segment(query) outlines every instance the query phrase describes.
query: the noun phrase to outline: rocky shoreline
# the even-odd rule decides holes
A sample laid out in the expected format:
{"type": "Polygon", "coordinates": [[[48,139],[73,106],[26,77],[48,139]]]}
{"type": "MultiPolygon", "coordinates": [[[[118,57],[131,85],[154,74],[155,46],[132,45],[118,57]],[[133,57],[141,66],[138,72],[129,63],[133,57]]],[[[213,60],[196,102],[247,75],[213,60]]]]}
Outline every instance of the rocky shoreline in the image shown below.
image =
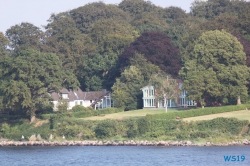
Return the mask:
{"type": "Polygon", "coordinates": [[[158,142],[152,141],[136,141],[132,140],[128,141],[99,141],[95,140],[95,141],[90,140],[80,141],[29,141],[0,141],[0,147],[15,146],[161,146],[165,147],[170,146],[239,146],[250,145],[250,141],[246,139],[242,141],[234,141],[226,143],[214,143],[210,142],[202,143],[196,144],[198,143],[193,143],[190,141],[156,141],[158,142]]]}

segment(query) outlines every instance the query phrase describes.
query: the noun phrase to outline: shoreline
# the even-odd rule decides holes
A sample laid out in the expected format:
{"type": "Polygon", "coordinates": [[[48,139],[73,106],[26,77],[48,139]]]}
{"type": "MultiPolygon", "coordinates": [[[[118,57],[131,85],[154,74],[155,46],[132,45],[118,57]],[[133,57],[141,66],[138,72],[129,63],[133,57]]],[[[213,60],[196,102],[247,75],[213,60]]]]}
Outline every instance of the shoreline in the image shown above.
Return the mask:
{"type": "Polygon", "coordinates": [[[89,140],[81,141],[66,141],[68,140],[62,141],[0,141],[0,147],[4,147],[23,146],[159,146],[163,147],[184,146],[245,146],[250,145],[250,141],[246,139],[242,141],[234,141],[226,143],[214,143],[210,142],[202,143],[193,143],[190,141],[136,141],[132,140],[128,141],[99,141],[97,140],[93,141],[89,140]]]}

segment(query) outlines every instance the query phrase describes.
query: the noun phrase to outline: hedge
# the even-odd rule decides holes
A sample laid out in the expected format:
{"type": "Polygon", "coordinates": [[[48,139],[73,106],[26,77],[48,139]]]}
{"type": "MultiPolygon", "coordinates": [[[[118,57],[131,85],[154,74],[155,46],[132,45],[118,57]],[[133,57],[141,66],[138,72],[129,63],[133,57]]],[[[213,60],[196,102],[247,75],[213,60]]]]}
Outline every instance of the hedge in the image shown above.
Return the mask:
{"type": "Polygon", "coordinates": [[[121,112],[125,111],[121,108],[106,108],[104,109],[99,109],[97,110],[89,109],[76,112],[73,112],[74,117],[81,118],[89,117],[93,116],[97,116],[109,114],[121,112]]]}
{"type": "Polygon", "coordinates": [[[210,107],[194,109],[189,110],[185,111],[172,112],[166,113],[161,114],[147,115],[148,118],[153,119],[174,119],[177,117],[181,118],[185,118],[199,116],[214,114],[228,112],[243,110],[248,109],[250,106],[250,104],[246,104],[242,105],[226,106],[214,107],[210,107]]]}

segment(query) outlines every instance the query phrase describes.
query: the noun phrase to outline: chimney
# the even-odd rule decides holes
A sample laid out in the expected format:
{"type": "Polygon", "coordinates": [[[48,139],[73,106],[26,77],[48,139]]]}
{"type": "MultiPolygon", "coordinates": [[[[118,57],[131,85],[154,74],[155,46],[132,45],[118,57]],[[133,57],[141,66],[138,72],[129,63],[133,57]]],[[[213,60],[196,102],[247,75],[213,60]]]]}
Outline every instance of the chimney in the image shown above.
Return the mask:
{"type": "Polygon", "coordinates": [[[103,96],[106,95],[106,89],[102,89],[102,94],[103,96]]]}

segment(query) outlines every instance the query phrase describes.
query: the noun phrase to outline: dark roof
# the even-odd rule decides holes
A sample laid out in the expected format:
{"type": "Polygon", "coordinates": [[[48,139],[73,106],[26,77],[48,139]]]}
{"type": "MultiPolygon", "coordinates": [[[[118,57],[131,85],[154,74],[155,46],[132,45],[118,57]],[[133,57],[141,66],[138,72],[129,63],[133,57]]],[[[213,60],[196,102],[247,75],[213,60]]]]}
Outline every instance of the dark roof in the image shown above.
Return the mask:
{"type": "Polygon", "coordinates": [[[104,97],[105,96],[111,92],[105,90],[99,91],[94,91],[84,92],[80,89],[72,91],[73,90],[62,89],[60,92],[60,93],[56,93],[54,91],[51,95],[51,97],[52,97],[54,101],[58,101],[60,98],[60,94],[61,93],[62,94],[63,94],[67,93],[68,95],[68,99],[69,101],[80,100],[97,100],[104,97]]]}

